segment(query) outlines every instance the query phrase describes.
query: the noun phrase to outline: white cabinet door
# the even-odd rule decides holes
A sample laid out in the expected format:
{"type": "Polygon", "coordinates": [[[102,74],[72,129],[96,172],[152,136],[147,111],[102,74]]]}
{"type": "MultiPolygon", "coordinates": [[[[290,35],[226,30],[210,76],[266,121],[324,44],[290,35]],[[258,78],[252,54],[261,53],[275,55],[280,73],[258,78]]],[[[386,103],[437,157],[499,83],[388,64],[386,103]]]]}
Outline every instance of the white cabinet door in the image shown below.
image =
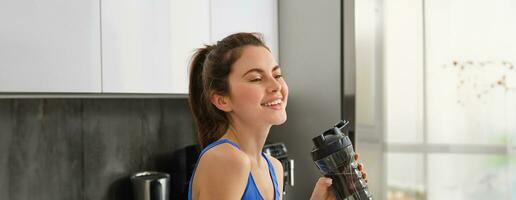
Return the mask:
{"type": "Polygon", "coordinates": [[[23,0],[0,1],[0,92],[62,92],[97,93],[101,91],[100,44],[100,14],[99,1],[79,0],[72,1],[68,0],[47,0],[43,1],[23,0]]]}
{"type": "Polygon", "coordinates": [[[172,0],[171,13],[171,28],[172,32],[171,45],[172,50],[171,55],[173,70],[173,80],[174,84],[173,89],[173,93],[188,93],[189,67],[191,57],[196,49],[203,47],[204,44],[209,44],[210,40],[210,29],[209,0],[172,0]]]}
{"type": "Polygon", "coordinates": [[[157,93],[186,94],[188,85],[188,61],[195,48],[199,48],[204,43],[209,42],[209,2],[204,0],[102,0],[102,51],[103,93],[157,93]]]}
{"type": "Polygon", "coordinates": [[[211,0],[211,42],[215,42],[233,33],[240,32],[259,32],[263,34],[266,44],[271,50],[278,63],[278,25],[277,0],[256,0],[252,1],[246,0],[211,0]]]}

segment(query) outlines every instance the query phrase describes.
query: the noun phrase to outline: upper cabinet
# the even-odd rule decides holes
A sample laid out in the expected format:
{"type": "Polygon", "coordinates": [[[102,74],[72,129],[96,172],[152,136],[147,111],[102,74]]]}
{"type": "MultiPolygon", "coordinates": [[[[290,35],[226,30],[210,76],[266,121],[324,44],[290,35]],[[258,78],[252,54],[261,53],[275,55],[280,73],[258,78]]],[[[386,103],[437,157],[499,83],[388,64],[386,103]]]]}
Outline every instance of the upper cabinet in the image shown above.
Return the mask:
{"type": "Polygon", "coordinates": [[[99,1],[90,1],[48,0],[42,1],[22,0],[14,1],[0,1],[0,92],[42,92],[46,93],[63,92],[86,93],[97,93],[101,92],[100,51],[100,14],[99,1]]]}
{"type": "Polygon", "coordinates": [[[211,42],[215,42],[222,39],[228,35],[238,32],[259,32],[263,34],[266,45],[270,48],[272,53],[279,63],[278,48],[278,0],[263,0],[253,1],[231,0],[211,0],[211,42]]]}
{"type": "Polygon", "coordinates": [[[151,1],[145,0],[102,0],[102,20],[102,67],[103,93],[187,93],[188,79],[188,61],[194,49],[209,41],[209,0],[155,0],[151,1]]]}
{"type": "Polygon", "coordinates": [[[0,92],[25,93],[39,92],[46,93],[60,92],[65,93],[180,94],[188,94],[188,79],[190,59],[196,49],[206,44],[213,43],[235,32],[261,32],[276,59],[278,59],[278,37],[277,0],[244,1],[236,0],[104,0],[97,1],[79,0],[74,1],[62,0],[48,0],[43,2],[24,0],[0,2],[0,80],[0,92]]]}
{"type": "Polygon", "coordinates": [[[172,50],[171,57],[174,70],[173,78],[175,85],[174,90],[180,93],[188,93],[189,67],[191,58],[196,49],[201,48],[204,44],[208,44],[210,38],[209,29],[210,25],[209,12],[209,0],[173,0],[172,7],[171,18],[173,26],[171,26],[172,34],[172,50]]]}

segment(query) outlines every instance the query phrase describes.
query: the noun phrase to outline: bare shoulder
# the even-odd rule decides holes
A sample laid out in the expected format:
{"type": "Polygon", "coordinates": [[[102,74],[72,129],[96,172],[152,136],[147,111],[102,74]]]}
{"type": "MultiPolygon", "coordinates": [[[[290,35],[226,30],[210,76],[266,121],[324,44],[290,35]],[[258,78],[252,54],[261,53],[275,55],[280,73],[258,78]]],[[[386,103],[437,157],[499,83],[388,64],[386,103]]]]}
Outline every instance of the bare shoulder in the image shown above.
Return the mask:
{"type": "MultiPolygon", "coordinates": [[[[283,183],[284,171],[282,163],[279,160],[272,156],[266,155],[269,159],[271,162],[274,168],[274,171],[276,175],[278,183],[278,187],[279,187],[280,194],[282,194],[283,188],[283,183]]],[[[280,199],[282,199],[281,197],[280,199]]]]}
{"type": "Polygon", "coordinates": [[[266,155],[273,165],[275,170],[276,171],[274,172],[279,171],[282,173],[283,173],[283,168],[282,164],[279,160],[272,156],[266,155]]]}
{"type": "Polygon", "coordinates": [[[198,196],[194,199],[205,199],[211,197],[217,197],[217,199],[239,199],[245,190],[251,167],[251,163],[247,155],[231,145],[226,143],[215,146],[209,150],[200,158],[194,177],[193,191],[195,196],[198,196]]]}
{"type": "Polygon", "coordinates": [[[203,165],[205,164],[209,166],[214,167],[220,166],[222,167],[241,168],[250,170],[250,160],[246,154],[230,144],[226,143],[215,146],[207,151],[202,157],[199,162],[199,165],[203,165]]]}

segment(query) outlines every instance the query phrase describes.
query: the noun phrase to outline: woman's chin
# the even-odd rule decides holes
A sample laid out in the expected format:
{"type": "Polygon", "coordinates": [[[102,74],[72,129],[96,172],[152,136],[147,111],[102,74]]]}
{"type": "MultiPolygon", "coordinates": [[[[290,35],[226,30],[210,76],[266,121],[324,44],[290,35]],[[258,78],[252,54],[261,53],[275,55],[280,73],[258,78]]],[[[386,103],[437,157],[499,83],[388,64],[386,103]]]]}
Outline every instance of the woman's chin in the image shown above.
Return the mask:
{"type": "Polygon", "coordinates": [[[272,124],[275,125],[280,125],[286,122],[287,118],[286,113],[285,115],[277,118],[273,120],[272,124]]]}

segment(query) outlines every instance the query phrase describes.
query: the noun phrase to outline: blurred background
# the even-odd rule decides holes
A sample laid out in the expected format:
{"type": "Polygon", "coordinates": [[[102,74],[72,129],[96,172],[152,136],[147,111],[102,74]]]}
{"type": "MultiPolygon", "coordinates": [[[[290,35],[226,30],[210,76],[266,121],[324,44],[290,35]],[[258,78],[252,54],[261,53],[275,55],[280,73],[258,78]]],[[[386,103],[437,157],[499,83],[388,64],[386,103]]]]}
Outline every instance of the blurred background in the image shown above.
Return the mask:
{"type": "Polygon", "coordinates": [[[516,2],[508,0],[366,0],[354,1],[344,0],[339,2],[333,1],[280,1],[280,63],[285,67],[287,82],[292,91],[288,109],[289,119],[286,124],[273,130],[271,139],[285,142],[296,163],[296,184],[288,195],[294,199],[302,199],[309,194],[313,183],[319,174],[306,155],[312,136],[331,126],[337,118],[352,120],[351,132],[355,140],[355,146],[365,164],[369,179],[369,188],[376,199],[391,200],[492,199],[516,199],[516,134],[516,41],[513,37],[516,33],[514,10],[516,2]],[[334,21],[335,15],[340,5],[341,20],[334,21]],[[340,32],[340,37],[331,34],[340,32]]]}
{"type": "Polygon", "coordinates": [[[364,0],[355,2],[357,89],[356,108],[357,144],[371,177],[370,186],[383,199],[391,200],[452,199],[516,199],[516,159],[515,155],[516,111],[516,41],[513,37],[516,33],[514,10],[516,2],[508,0],[476,0],[472,1],[458,0],[364,0]]]}

